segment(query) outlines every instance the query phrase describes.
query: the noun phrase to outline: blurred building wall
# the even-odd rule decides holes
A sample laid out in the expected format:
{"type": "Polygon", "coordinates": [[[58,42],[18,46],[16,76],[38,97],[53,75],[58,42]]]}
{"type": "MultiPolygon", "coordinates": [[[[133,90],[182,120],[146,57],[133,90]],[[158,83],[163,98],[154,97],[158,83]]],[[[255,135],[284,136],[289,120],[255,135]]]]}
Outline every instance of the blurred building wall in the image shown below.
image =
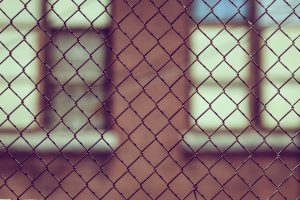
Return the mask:
{"type": "Polygon", "coordinates": [[[112,155],[95,155],[96,160],[92,160],[88,155],[80,154],[68,154],[64,156],[59,156],[49,167],[46,163],[54,159],[52,154],[41,155],[43,162],[37,156],[29,154],[27,162],[21,166],[11,158],[9,151],[3,156],[8,159],[0,164],[1,173],[6,174],[14,173],[11,169],[19,169],[8,182],[1,181],[0,197],[14,198],[14,193],[18,195],[27,190],[21,198],[42,198],[39,192],[45,195],[51,194],[50,199],[60,199],[74,197],[81,199],[98,199],[95,197],[105,195],[104,199],[196,199],[195,195],[200,199],[241,199],[268,198],[274,193],[274,199],[282,199],[281,193],[287,195],[288,199],[294,199],[299,196],[299,172],[295,173],[296,178],[285,180],[292,173],[285,167],[294,168],[300,161],[291,155],[282,155],[281,158],[285,163],[278,162],[264,172],[263,170],[275,159],[274,154],[267,154],[255,155],[255,159],[251,159],[244,163],[248,156],[243,154],[223,155],[217,153],[196,155],[186,153],[181,143],[182,135],[189,128],[188,114],[185,108],[188,97],[189,75],[186,71],[189,61],[189,52],[185,38],[189,32],[190,22],[188,16],[179,14],[186,12],[178,1],[156,1],[142,1],[135,6],[138,1],[114,1],[113,17],[116,22],[111,38],[114,52],[113,58],[115,62],[112,66],[114,93],[111,98],[112,104],[113,127],[119,138],[120,145],[112,155]],[[30,177],[39,176],[38,181],[31,182],[30,177]],[[277,194],[274,188],[282,183],[280,190],[277,194]],[[259,183],[247,186],[260,177],[259,183]],[[75,168],[69,163],[78,163],[75,168]],[[104,167],[100,168],[102,163],[106,163],[104,167]],[[64,179],[59,183],[56,179],[64,179]]]}

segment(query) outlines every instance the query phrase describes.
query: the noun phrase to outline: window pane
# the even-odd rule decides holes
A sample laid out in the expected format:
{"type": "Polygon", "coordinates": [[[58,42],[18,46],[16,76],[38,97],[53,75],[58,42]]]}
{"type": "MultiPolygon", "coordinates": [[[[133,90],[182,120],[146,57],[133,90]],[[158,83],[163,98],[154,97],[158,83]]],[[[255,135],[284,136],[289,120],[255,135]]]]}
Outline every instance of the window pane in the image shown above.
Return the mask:
{"type": "Polygon", "coordinates": [[[2,0],[4,1],[0,1],[0,6],[2,11],[0,11],[0,27],[10,24],[10,20],[12,19],[15,27],[19,28],[21,27],[27,30],[28,32],[35,24],[36,26],[36,19],[39,19],[41,16],[41,5],[42,1],[40,0],[29,0],[31,1],[25,0],[2,0]],[[23,4],[26,4],[26,8],[25,10],[25,5],[23,4]]]}
{"type": "MultiPolygon", "coordinates": [[[[227,96],[223,93],[222,88],[218,86],[209,84],[203,84],[198,90],[198,92],[192,96],[190,105],[191,109],[191,113],[193,117],[197,119],[196,123],[202,128],[205,129],[216,130],[222,123],[222,119],[226,119],[225,124],[228,128],[233,129],[240,129],[248,127],[249,122],[244,115],[246,115],[249,119],[249,98],[246,98],[247,94],[247,88],[239,86],[232,86],[225,89],[227,96]],[[236,110],[238,104],[240,111],[236,110]],[[209,104],[212,104],[210,109],[209,104]]],[[[192,124],[196,124],[194,120],[192,120],[192,124]]]]}
{"type": "MultiPolygon", "coordinates": [[[[49,63],[52,68],[52,75],[59,80],[58,81],[53,78],[49,79],[51,86],[50,90],[51,94],[48,94],[50,98],[55,97],[52,101],[52,106],[60,116],[64,116],[65,127],[68,126],[74,131],[76,131],[90,120],[94,127],[103,128],[105,123],[104,116],[104,110],[102,104],[105,92],[105,76],[103,76],[103,72],[105,64],[105,43],[100,34],[93,32],[87,32],[82,35],[82,32],[75,32],[76,36],[67,31],[63,31],[57,34],[56,34],[53,40],[54,44],[49,50],[49,54],[52,55],[49,63]],[[89,116],[92,119],[88,120],[89,116]]],[[[60,121],[60,117],[54,112],[51,113],[51,127],[60,121]]]]}
{"type": "Polygon", "coordinates": [[[299,36],[300,28],[295,26],[291,26],[285,29],[285,33],[279,30],[275,32],[272,28],[266,28],[263,32],[262,36],[266,42],[268,46],[264,46],[262,50],[262,64],[263,68],[267,75],[271,80],[278,79],[287,79],[291,77],[294,72],[295,76],[299,78],[300,74],[297,70],[300,66],[299,60],[300,54],[299,50],[300,48],[300,41],[299,36]],[[292,44],[294,40],[294,45],[292,44]]]}
{"type": "MultiPolygon", "coordinates": [[[[91,122],[94,127],[99,128],[103,128],[105,124],[104,115],[104,111],[102,103],[104,96],[103,85],[94,85],[90,90],[87,86],[83,84],[84,85],[70,85],[64,88],[64,91],[59,92],[59,93],[52,101],[52,106],[60,116],[64,116],[63,119],[66,125],[66,126],[70,127],[73,131],[77,131],[79,129],[89,121],[91,122]],[[75,106],[75,101],[77,102],[75,106]]],[[[51,124],[54,125],[60,121],[60,117],[56,113],[52,113],[52,120],[51,124]]],[[[57,90],[61,90],[58,87],[57,90]]]]}
{"type": "Polygon", "coordinates": [[[8,29],[0,34],[0,41],[4,44],[0,44],[1,53],[0,56],[0,72],[7,80],[11,80],[21,73],[23,68],[25,68],[26,73],[34,80],[38,77],[38,63],[36,57],[36,52],[34,52],[38,50],[38,32],[33,32],[26,37],[26,40],[24,40],[22,35],[21,35],[15,30],[8,29]],[[12,51],[12,55],[9,57],[9,51],[12,51]]]}
{"type": "MultiPolygon", "coordinates": [[[[20,129],[23,129],[33,121],[34,117],[37,113],[39,108],[39,99],[40,97],[38,92],[32,92],[35,88],[39,72],[39,62],[37,61],[35,52],[38,48],[38,34],[35,30],[26,37],[26,41],[16,30],[11,29],[7,29],[0,34],[1,47],[0,62],[1,62],[0,67],[1,80],[0,91],[1,92],[0,99],[0,107],[7,113],[0,113],[0,124],[6,119],[7,115],[10,115],[10,119],[15,126],[20,129]],[[20,100],[25,98],[23,106],[20,100]],[[7,81],[8,82],[11,82],[9,90],[7,81]],[[9,55],[9,51],[13,51],[10,57],[9,55]],[[24,107],[27,107],[33,114],[32,114],[24,107]],[[25,67],[25,73],[22,72],[25,67]]],[[[7,122],[0,127],[4,128],[11,128],[15,127],[11,123],[7,122]]]]}
{"type": "Polygon", "coordinates": [[[300,20],[298,16],[299,16],[300,12],[300,7],[298,6],[299,2],[294,0],[265,0],[263,1],[259,1],[259,3],[256,3],[258,12],[257,15],[257,19],[259,20],[259,24],[263,25],[264,26],[270,26],[280,24],[282,23],[283,25],[292,24],[299,24],[300,20]],[[295,13],[294,11],[293,9],[295,9],[295,13]]]}
{"type": "Polygon", "coordinates": [[[233,79],[237,76],[238,71],[240,76],[243,80],[246,80],[248,76],[249,63],[251,59],[247,52],[249,52],[249,37],[247,33],[247,29],[244,27],[230,27],[226,30],[222,30],[222,28],[217,26],[205,26],[200,30],[196,30],[191,36],[191,46],[193,53],[190,54],[192,62],[195,61],[191,68],[191,72],[192,78],[195,82],[195,84],[199,84],[204,79],[210,76],[210,71],[212,71],[212,76],[216,79],[220,81],[229,81],[233,79]],[[213,44],[210,43],[212,39],[213,44]],[[240,40],[240,43],[237,42],[240,40]]]}
{"type": "MultiPolygon", "coordinates": [[[[21,80],[17,80],[12,83],[11,88],[6,90],[8,86],[7,84],[3,84],[2,85],[3,81],[1,81],[0,90],[1,93],[0,98],[0,106],[4,111],[0,110],[0,124],[1,124],[6,120],[8,115],[10,120],[18,129],[22,129],[26,127],[34,120],[34,115],[38,114],[39,102],[39,95],[36,91],[31,93],[35,88],[33,84],[28,80],[27,81],[21,80]],[[21,99],[24,99],[25,98],[23,105],[21,102],[21,99]]],[[[15,127],[8,121],[1,126],[1,128],[11,128],[15,127]]]]}
{"type": "Polygon", "coordinates": [[[215,0],[196,0],[192,3],[194,20],[199,21],[203,20],[207,15],[206,21],[218,22],[220,19],[223,23],[226,22],[232,18],[236,21],[243,21],[245,16],[246,18],[247,16],[247,4],[247,0],[236,0],[231,2],[228,0],[221,0],[223,1],[215,0]],[[238,13],[238,9],[240,9],[240,14],[236,14],[238,13]],[[213,9],[212,11],[210,10],[213,9]]]}
{"type": "Polygon", "coordinates": [[[106,46],[103,40],[102,36],[97,33],[93,32],[88,32],[81,36],[80,35],[82,34],[77,32],[75,36],[69,32],[61,32],[58,34],[56,34],[53,40],[55,45],[51,46],[50,50],[52,57],[50,61],[50,65],[53,69],[52,74],[62,83],[64,83],[71,79],[71,83],[79,83],[83,81],[82,79],[89,83],[92,83],[98,80],[99,77],[103,77],[103,73],[105,62],[104,58],[106,46]],[[79,37],[79,43],[76,38],[79,37]],[[75,71],[79,68],[78,72],[75,71]]]}
{"type": "MultiPolygon", "coordinates": [[[[94,0],[64,0],[62,1],[52,0],[47,1],[53,6],[53,11],[50,12],[49,17],[50,22],[53,26],[58,27],[64,26],[64,21],[68,27],[90,27],[92,22],[94,27],[105,27],[109,25],[111,17],[107,13],[110,11],[111,7],[109,4],[111,2],[108,0],[100,0],[102,1],[94,0]],[[78,6],[80,6],[80,11],[78,11],[78,6]]],[[[49,8],[50,10],[50,5],[49,8]]]]}
{"type": "Polygon", "coordinates": [[[263,111],[263,122],[267,128],[275,128],[277,125],[277,121],[281,122],[280,123],[280,127],[284,129],[298,128],[300,123],[300,101],[299,103],[300,95],[300,84],[295,81],[290,81],[283,86],[279,91],[275,89],[280,87],[285,83],[281,82],[275,82],[276,88],[270,82],[265,81],[262,88],[263,89],[262,94],[262,98],[268,112],[263,111]],[[294,110],[291,109],[294,105],[294,110]]]}

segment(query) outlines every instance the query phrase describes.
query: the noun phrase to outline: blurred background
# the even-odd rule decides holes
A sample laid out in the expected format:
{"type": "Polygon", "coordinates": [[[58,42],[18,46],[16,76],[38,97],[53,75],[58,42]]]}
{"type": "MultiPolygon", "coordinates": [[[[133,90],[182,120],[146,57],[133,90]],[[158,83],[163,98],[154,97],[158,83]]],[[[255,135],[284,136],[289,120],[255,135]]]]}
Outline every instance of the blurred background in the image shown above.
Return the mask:
{"type": "Polygon", "coordinates": [[[300,34],[300,4],[293,0],[173,0],[0,0],[0,198],[86,199],[300,199],[299,145],[300,118],[300,34]]]}

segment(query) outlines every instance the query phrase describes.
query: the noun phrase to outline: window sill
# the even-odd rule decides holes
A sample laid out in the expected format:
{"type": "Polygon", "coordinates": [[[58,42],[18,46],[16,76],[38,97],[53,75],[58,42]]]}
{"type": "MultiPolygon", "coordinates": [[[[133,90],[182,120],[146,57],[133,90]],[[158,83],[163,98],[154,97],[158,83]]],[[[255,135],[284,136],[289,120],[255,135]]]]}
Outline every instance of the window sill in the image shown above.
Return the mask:
{"type": "Polygon", "coordinates": [[[20,134],[4,133],[0,133],[0,151],[19,152],[27,152],[50,153],[57,153],[61,152],[76,153],[87,152],[87,150],[93,152],[110,152],[117,147],[118,142],[117,135],[111,131],[101,135],[98,131],[89,131],[79,134],[75,137],[71,134],[67,134],[67,131],[59,131],[54,133],[56,134],[50,133],[48,137],[45,132],[25,133],[21,136],[20,134]]]}
{"type": "Polygon", "coordinates": [[[263,133],[261,134],[248,132],[236,137],[234,135],[225,132],[220,134],[215,134],[210,137],[202,133],[195,131],[189,131],[184,137],[184,146],[186,151],[194,153],[196,152],[201,154],[206,153],[230,153],[235,153],[239,154],[244,153],[248,154],[257,153],[265,153],[278,154],[280,151],[280,154],[286,153],[291,154],[300,154],[300,149],[299,136],[290,137],[285,134],[271,134],[265,138],[261,135],[268,135],[263,133]]]}

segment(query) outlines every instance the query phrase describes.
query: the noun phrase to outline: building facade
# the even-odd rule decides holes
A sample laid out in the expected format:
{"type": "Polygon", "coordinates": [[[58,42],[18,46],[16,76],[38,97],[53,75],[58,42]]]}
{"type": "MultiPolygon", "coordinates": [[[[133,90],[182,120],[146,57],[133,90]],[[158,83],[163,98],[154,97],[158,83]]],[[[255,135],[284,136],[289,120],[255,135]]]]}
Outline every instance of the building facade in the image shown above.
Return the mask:
{"type": "Polygon", "coordinates": [[[2,50],[0,72],[2,82],[0,102],[1,112],[1,182],[0,197],[40,198],[166,199],[250,199],[281,198],[294,199],[299,197],[299,93],[299,82],[297,57],[299,53],[297,4],[282,1],[261,3],[240,0],[235,2],[229,1],[131,1],[21,1],[15,4],[7,0],[1,2],[1,37],[2,50]],[[284,8],[282,13],[278,13],[278,7],[284,8]]]}

